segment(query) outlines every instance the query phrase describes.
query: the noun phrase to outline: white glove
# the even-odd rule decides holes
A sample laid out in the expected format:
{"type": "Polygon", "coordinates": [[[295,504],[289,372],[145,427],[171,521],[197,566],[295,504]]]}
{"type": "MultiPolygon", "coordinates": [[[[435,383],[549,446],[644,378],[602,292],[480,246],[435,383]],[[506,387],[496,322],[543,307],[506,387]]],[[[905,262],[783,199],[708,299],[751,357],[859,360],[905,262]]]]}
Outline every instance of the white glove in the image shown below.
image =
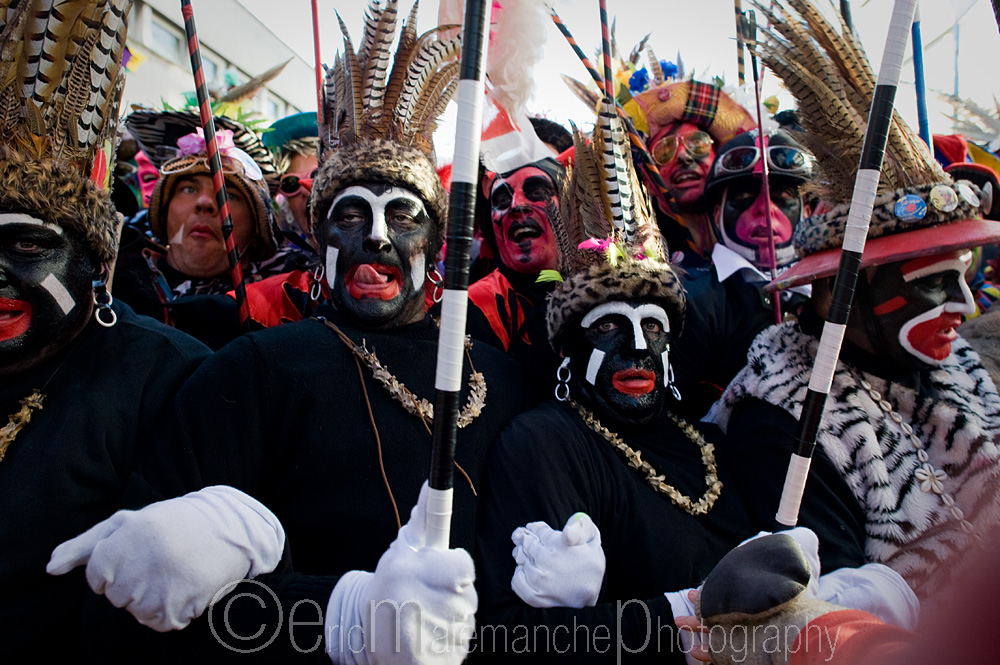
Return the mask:
{"type": "MultiPolygon", "coordinates": [[[[842,568],[822,575],[818,551],[818,538],[809,528],[797,527],[781,532],[794,538],[802,550],[810,566],[810,581],[806,592],[807,596],[847,608],[869,612],[883,621],[908,630],[915,629],[919,615],[919,600],[903,578],[891,568],[881,564],[871,563],[855,568],[842,568]]],[[[744,543],[769,533],[762,532],[744,543]]]]}
{"type": "Polygon", "coordinates": [[[160,632],[182,629],[205,611],[219,590],[234,582],[274,571],[283,552],[285,535],[279,520],[265,507],[253,498],[229,486],[213,486],[176,498],[151,504],[137,511],[121,510],[82,534],[55,547],[46,569],[51,575],[60,575],[86,563],[86,578],[94,592],[105,595],[116,607],[125,607],[140,623],[160,632]]]}
{"type": "Polygon", "coordinates": [[[586,513],[579,512],[570,517],[562,531],[553,530],[546,522],[533,522],[514,530],[510,538],[514,543],[513,556],[517,564],[511,583],[512,590],[528,605],[539,608],[561,607],[580,608],[596,605],[606,568],[606,561],[598,528],[586,513]]]}
{"type": "Polygon", "coordinates": [[[342,576],[331,594],[325,620],[326,651],[331,660],[339,665],[458,665],[466,658],[475,624],[474,619],[478,601],[474,586],[475,572],[471,556],[463,549],[437,550],[426,546],[425,527],[428,486],[425,481],[407,524],[400,529],[396,539],[379,560],[375,572],[351,571],[342,576]]]}

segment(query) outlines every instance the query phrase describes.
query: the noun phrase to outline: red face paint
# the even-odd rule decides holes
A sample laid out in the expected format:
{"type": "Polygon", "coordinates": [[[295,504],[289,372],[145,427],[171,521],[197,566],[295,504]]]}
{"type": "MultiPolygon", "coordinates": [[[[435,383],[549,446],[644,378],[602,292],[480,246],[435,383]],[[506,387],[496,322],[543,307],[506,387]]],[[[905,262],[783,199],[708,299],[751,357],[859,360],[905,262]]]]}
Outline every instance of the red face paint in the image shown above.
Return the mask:
{"type": "Polygon", "coordinates": [[[498,177],[493,181],[490,193],[491,216],[500,259],[505,266],[521,273],[534,273],[558,267],[558,252],[549,216],[558,214],[558,201],[554,184],[549,176],[538,167],[524,167],[503,178],[498,177]]]}
{"type": "Polygon", "coordinates": [[[644,395],[653,391],[656,386],[656,375],[653,371],[633,368],[619,371],[614,373],[612,380],[612,384],[616,390],[627,395],[644,395]]]}
{"type": "Polygon", "coordinates": [[[951,344],[958,336],[955,329],[963,321],[959,314],[946,312],[935,318],[916,324],[907,332],[906,339],[909,344],[915,351],[936,361],[943,361],[951,352],[951,344]]]}
{"type": "Polygon", "coordinates": [[[32,310],[30,303],[20,300],[0,298],[0,342],[16,338],[23,334],[30,327],[32,310]]]}

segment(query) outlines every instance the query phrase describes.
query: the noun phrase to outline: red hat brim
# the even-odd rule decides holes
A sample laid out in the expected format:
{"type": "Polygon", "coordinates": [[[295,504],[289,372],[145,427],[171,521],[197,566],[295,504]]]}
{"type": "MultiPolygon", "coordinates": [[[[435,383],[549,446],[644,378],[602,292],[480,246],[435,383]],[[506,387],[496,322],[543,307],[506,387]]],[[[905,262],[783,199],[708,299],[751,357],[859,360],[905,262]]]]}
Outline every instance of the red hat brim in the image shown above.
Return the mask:
{"type": "MultiPolygon", "coordinates": [[[[865,268],[994,243],[1000,241],[1000,222],[980,219],[972,219],[927,227],[907,232],[883,236],[866,241],[860,267],[865,268]]],[[[768,293],[810,283],[818,279],[835,275],[839,267],[841,248],[832,248],[808,256],[793,265],[777,279],[765,286],[764,291],[768,293]]]]}

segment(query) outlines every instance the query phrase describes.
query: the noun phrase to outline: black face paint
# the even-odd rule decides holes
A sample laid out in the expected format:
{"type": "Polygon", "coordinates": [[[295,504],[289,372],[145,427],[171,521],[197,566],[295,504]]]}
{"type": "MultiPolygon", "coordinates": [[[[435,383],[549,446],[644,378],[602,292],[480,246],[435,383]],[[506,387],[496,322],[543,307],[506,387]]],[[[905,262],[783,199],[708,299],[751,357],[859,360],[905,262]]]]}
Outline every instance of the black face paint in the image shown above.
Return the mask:
{"type": "Polygon", "coordinates": [[[338,191],[329,202],[320,205],[328,211],[318,230],[321,251],[326,258],[326,275],[331,291],[331,298],[336,308],[365,327],[392,328],[419,320],[424,316],[424,282],[427,271],[434,263],[436,229],[420,198],[409,189],[378,183],[361,183],[338,191]]]}
{"type": "Polygon", "coordinates": [[[571,360],[573,394],[588,408],[592,409],[596,416],[627,425],[643,424],[659,416],[665,408],[668,389],[666,385],[667,359],[670,338],[668,317],[662,307],[648,303],[609,302],[594,308],[583,320],[584,326],[570,333],[566,351],[571,360]]]}
{"type": "Polygon", "coordinates": [[[74,229],[53,224],[22,214],[0,213],[0,374],[9,375],[29,368],[61,350],[86,326],[93,308],[93,281],[95,268],[83,235],[74,229]]]}

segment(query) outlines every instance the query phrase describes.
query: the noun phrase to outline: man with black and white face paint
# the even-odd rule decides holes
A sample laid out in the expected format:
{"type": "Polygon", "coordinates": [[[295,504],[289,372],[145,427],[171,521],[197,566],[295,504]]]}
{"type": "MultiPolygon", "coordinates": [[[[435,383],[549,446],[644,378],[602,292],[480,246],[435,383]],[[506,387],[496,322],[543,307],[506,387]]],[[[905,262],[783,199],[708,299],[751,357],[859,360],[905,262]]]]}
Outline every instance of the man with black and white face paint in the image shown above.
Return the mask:
{"type": "MultiPolygon", "coordinates": [[[[772,262],[780,274],[798,259],[791,241],[796,224],[811,212],[800,191],[812,176],[815,158],[788,132],[776,129],[762,139],[755,128],[734,138],[720,146],[704,187],[718,241],[712,249],[712,265],[691,268],[683,281],[690,305],[685,333],[676,341],[677,384],[683,398],[676,408],[687,417],[701,417],[746,363],[746,351],[758,333],[776,320],[772,296],[761,291],[770,279],[772,262]],[[765,158],[768,166],[769,200],[764,196],[763,167],[765,158]],[[769,222],[773,233],[773,255],[768,230],[769,222]]],[[[808,284],[781,292],[780,314],[795,316],[811,292],[808,284]]]]}
{"type": "Polygon", "coordinates": [[[441,244],[439,229],[427,213],[423,201],[410,189],[390,184],[365,182],[349,186],[334,195],[317,233],[325,263],[326,277],[334,306],[345,315],[367,327],[388,328],[414,323],[424,317],[424,285],[441,244]]]}
{"type": "MultiPolygon", "coordinates": [[[[310,275],[329,295],[316,290],[315,316],[242,335],[214,354],[185,385],[174,402],[172,416],[154,455],[143,465],[144,476],[168,495],[181,495],[206,483],[231,485],[252,494],[281,521],[295,565],[227,589],[215,607],[227,607],[234,632],[209,641],[197,659],[227,658],[229,649],[257,650],[270,662],[313,662],[323,650],[334,662],[457,665],[467,656],[477,602],[471,550],[478,488],[487,447],[520,405],[520,375],[502,351],[471,342],[462,376],[456,461],[468,478],[455,483],[450,550],[428,548],[425,533],[426,483],[432,449],[434,382],[439,326],[425,311],[424,288],[443,242],[448,197],[435,168],[432,138],[425,125],[409,127],[401,104],[367,109],[348,132],[343,100],[329,97],[320,116],[321,155],[310,193],[311,230],[319,246],[321,271],[310,275]],[[238,599],[248,596],[277,598],[284,609],[310,607],[313,619],[269,641],[278,620],[292,618],[238,599]],[[270,627],[249,642],[236,636],[253,635],[262,624],[270,627]]],[[[193,603],[195,609],[178,616],[164,611],[163,629],[181,628],[206,608],[193,603]]],[[[345,58],[329,74],[328,87],[353,76],[345,58]]],[[[390,41],[377,40],[367,58],[391,60],[390,41]]],[[[391,2],[373,15],[375,25],[390,25],[397,4],[391,2]]],[[[220,626],[220,614],[197,618],[195,629],[220,626]]],[[[430,104],[432,88],[412,90],[415,104],[430,104]]],[[[408,58],[394,62],[392,78],[408,70],[408,58]]],[[[137,575],[124,560],[105,569],[137,575]]],[[[450,68],[440,76],[428,70],[428,80],[448,82],[450,68]]],[[[122,577],[107,581],[110,596],[122,577]]],[[[183,586],[185,575],[175,575],[173,584],[183,586]]]]}

